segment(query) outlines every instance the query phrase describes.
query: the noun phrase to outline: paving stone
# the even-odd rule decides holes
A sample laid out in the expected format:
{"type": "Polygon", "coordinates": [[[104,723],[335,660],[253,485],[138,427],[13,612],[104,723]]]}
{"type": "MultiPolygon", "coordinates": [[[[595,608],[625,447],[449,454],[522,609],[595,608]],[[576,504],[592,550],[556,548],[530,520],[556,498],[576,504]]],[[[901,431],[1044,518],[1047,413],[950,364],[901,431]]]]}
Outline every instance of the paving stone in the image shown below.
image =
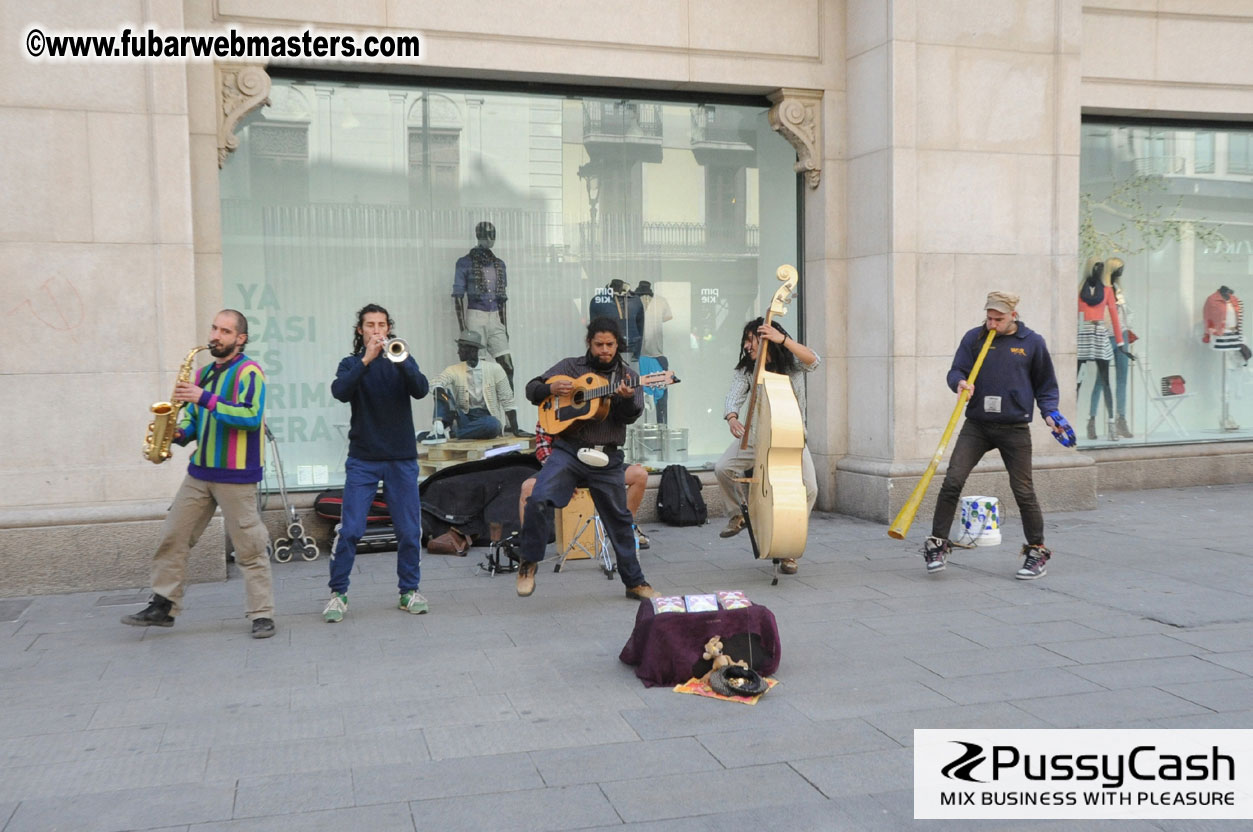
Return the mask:
{"type": "Polygon", "coordinates": [[[859,719],[842,719],[776,727],[697,735],[699,742],[727,768],[800,760],[837,753],[848,753],[898,747],[894,742],[859,719]]]}
{"type": "Polygon", "coordinates": [[[341,737],[345,734],[342,714],[303,709],[298,711],[268,711],[239,713],[225,720],[217,716],[205,716],[198,719],[166,724],[160,748],[164,751],[186,750],[253,743],[264,746],[285,742],[317,738],[341,737]]]}
{"type": "Polygon", "coordinates": [[[920,682],[900,682],[841,689],[834,695],[829,691],[790,697],[786,701],[812,720],[836,720],[895,710],[905,711],[949,705],[953,702],[920,682]]]}
{"type": "Polygon", "coordinates": [[[1158,685],[1163,689],[1170,693],[1214,711],[1223,712],[1248,710],[1253,701],[1253,679],[1244,678],[1231,680],[1199,681],[1188,683],[1158,685]]]}
{"type": "Polygon", "coordinates": [[[871,794],[913,788],[913,749],[902,748],[893,743],[889,749],[856,753],[841,753],[793,762],[792,767],[829,798],[871,794]]]}
{"type": "Polygon", "coordinates": [[[8,742],[0,745],[0,768],[134,756],[158,752],[164,728],[161,724],[114,729],[92,730],[39,735],[38,739],[25,742],[8,742]]]}
{"type": "Polygon", "coordinates": [[[600,789],[593,785],[577,785],[565,787],[540,788],[486,795],[478,795],[417,801],[411,803],[413,814],[420,828],[438,829],[442,832],[480,832],[485,829],[501,832],[516,830],[524,832],[541,832],[545,830],[567,830],[618,825],[619,816],[600,789]]]}
{"type": "Polygon", "coordinates": [[[684,776],[693,771],[716,770],[723,766],[693,737],[649,741],[532,752],[529,757],[549,787],[587,783],[601,783],[624,779],[636,779],[642,776],[684,776]]]}
{"type": "MultiPolygon", "coordinates": [[[[527,754],[517,753],[417,762],[400,765],[366,766],[354,767],[352,771],[354,796],[357,806],[405,800],[420,801],[464,795],[488,794],[542,788],[546,785],[527,754]]],[[[615,755],[625,745],[612,746],[615,755]]],[[[600,747],[596,752],[603,756],[606,749],[600,747]]]]}
{"type": "Polygon", "coordinates": [[[424,732],[433,759],[471,756],[634,741],[639,737],[619,715],[606,713],[565,717],[559,720],[519,720],[490,723],[486,725],[434,726],[424,732]]]}
{"type": "Polygon", "coordinates": [[[1082,678],[1072,673],[1073,667],[1058,668],[1046,667],[1020,670],[937,679],[924,683],[930,688],[959,704],[971,704],[1002,701],[1013,702],[1042,695],[1054,695],[1098,691],[1102,689],[1100,685],[1082,678]]]}
{"type": "Polygon", "coordinates": [[[776,764],[720,771],[693,773],[684,777],[653,777],[601,784],[601,789],[624,821],[630,822],[694,816],[707,812],[711,797],[720,796],[742,810],[769,807],[784,807],[826,801],[822,794],[794,770],[785,765],[776,764]]]}
{"type": "Polygon", "coordinates": [[[77,832],[117,832],[230,819],[235,792],[234,783],[202,786],[186,784],[27,800],[22,801],[5,828],[5,832],[45,832],[52,829],[71,829],[77,832]]]}
{"type": "Polygon", "coordinates": [[[1065,728],[1098,728],[1117,727],[1124,723],[1136,720],[1157,719],[1188,714],[1205,713],[1206,709],[1185,699],[1154,688],[1136,688],[1119,691],[1108,691],[1036,698],[1020,701],[1014,704],[1052,725],[1065,728]]]}
{"type": "Polygon", "coordinates": [[[722,731],[741,731],[772,727],[779,728],[790,725],[809,724],[811,719],[791,704],[793,697],[781,695],[782,684],[774,689],[755,706],[710,708],[711,704],[722,704],[704,697],[675,694],[665,689],[653,689],[646,697],[649,708],[622,712],[621,717],[640,738],[648,740],[675,737],[689,737],[722,731]]]}
{"type": "MultiPolygon", "coordinates": [[[[204,777],[207,752],[150,753],[127,757],[108,757],[89,760],[0,769],[0,800],[11,800],[85,794],[177,784],[210,784],[204,777]]],[[[230,777],[217,779],[214,784],[235,780],[230,777]]]]}
{"type": "Polygon", "coordinates": [[[1253,649],[1253,624],[1245,623],[1236,625],[1201,629],[1183,630],[1172,633],[1173,637],[1213,652],[1226,653],[1253,649]]]}
{"type": "Polygon", "coordinates": [[[347,736],[333,739],[334,759],[327,759],[328,740],[324,738],[309,740],[270,743],[260,746],[253,744],[214,747],[209,750],[209,758],[206,768],[206,778],[265,776],[278,772],[307,772],[363,766],[396,765],[400,766],[429,760],[430,756],[421,731],[414,731],[392,741],[381,741],[378,736],[347,736]]]}
{"type": "Polygon", "coordinates": [[[1092,681],[1108,689],[1114,689],[1155,686],[1160,687],[1170,683],[1238,678],[1240,674],[1211,661],[1209,657],[1201,658],[1193,656],[1175,656],[1168,657],[1089,664],[1067,668],[1072,674],[1092,681]]]}
{"type": "MultiPolygon", "coordinates": [[[[353,773],[347,769],[339,771],[306,772],[295,774],[286,773],[269,776],[257,776],[240,779],[236,789],[233,818],[242,818],[281,815],[291,815],[326,809],[348,808],[354,806],[353,773]]],[[[328,762],[333,762],[333,754],[328,754],[328,762]]]]}
{"type": "Polygon", "coordinates": [[[415,825],[414,814],[409,804],[401,802],[361,807],[305,812],[290,815],[253,818],[203,824],[194,826],[195,832],[347,832],[351,830],[368,830],[372,832],[414,832],[425,827],[415,825]]]}
{"type": "Polygon", "coordinates": [[[1027,645],[1020,647],[991,648],[940,653],[932,656],[913,656],[913,660],[939,675],[946,678],[1043,667],[1052,667],[1073,664],[1072,660],[1037,646],[1027,645]]]}
{"type": "Polygon", "coordinates": [[[31,599],[13,598],[0,599],[0,621],[5,622],[11,622],[18,621],[22,615],[30,606],[32,602],[31,599]]]}
{"type": "Polygon", "coordinates": [[[976,728],[983,729],[1006,728],[1049,728],[1049,724],[1036,716],[1025,706],[1019,707],[1007,702],[993,702],[968,705],[955,705],[938,708],[866,715],[863,719],[901,745],[912,747],[915,728],[976,728]]]}
{"type": "Polygon", "coordinates": [[[1169,656],[1193,655],[1201,651],[1192,645],[1164,635],[1145,635],[1113,638],[1101,638],[1076,641],[1045,643],[1044,648],[1081,664],[1088,664],[1124,660],[1145,659],[1169,656]]]}

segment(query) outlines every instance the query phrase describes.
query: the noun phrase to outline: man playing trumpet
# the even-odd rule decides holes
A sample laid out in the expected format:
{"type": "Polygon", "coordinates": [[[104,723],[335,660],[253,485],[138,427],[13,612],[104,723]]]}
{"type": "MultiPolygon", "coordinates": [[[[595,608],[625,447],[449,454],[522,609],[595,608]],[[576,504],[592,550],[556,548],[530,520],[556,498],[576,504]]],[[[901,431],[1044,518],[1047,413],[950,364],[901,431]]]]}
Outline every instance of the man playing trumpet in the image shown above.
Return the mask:
{"type": "Polygon", "coordinates": [[[215,361],[198,371],[195,383],[181,380],[174,389],[173,401],[186,403],[172,442],[181,445],[196,441],[185,478],[166,516],[152,566],[152,599],[144,610],[120,619],[127,625],[172,627],[181,610],[190,550],[210,522],[216,508],[220,507],[245,583],[247,611],[253,638],[267,638],[275,634],[272,578],[267,550],[269,536],[258,514],[255,485],[262,480],[264,464],[263,416],[266,386],[262,368],[242,352],[249,336],[247,320],[238,310],[220,310],[212,324],[208,348],[215,361]]]}
{"type": "Polygon", "coordinates": [[[973,467],[989,450],[999,449],[1022,520],[1026,542],[1022,550],[1024,563],[1015,576],[1024,581],[1044,576],[1051,553],[1044,545],[1044,522],[1032,480],[1032,443],[1029,426],[1034,401],[1045,421],[1056,434],[1063,430],[1055,421],[1059,399],[1058,384],[1045,339],[1019,321],[1016,309],[1020,296],[995,290],[986,297],[984,323],[964,333],[946,380],[953,392],[971,391],[965,422],[957,439],[935,507],[931,536],[924,543],[923,554],[928,574],[943,570],[952,547],[948,536],[962,489],[973,467]],[[978,380],[978,392],[968,379],[988,330],[997,334],[987,353],[978,380]]]}
{"type": "Polygon", "coordinates": [[[428,612],[428,601],[419,593],[421,528],[417,454],[410,399],[421,399],[428,393],[428,382],[412,356],[389,339],[394,323],[386,309],[371,303],[358,310],[352,355],[342,358],[330,391],[337,400],[351,404],[351,414],[340,532],[331,560],[329,584],[332,594],[322,614],[328,623],[341,622],[348,606],[347,592],[358,543],[365,532],[368,511],[381,480],[397,538],[398,608],[417,615],[428,612]]]}

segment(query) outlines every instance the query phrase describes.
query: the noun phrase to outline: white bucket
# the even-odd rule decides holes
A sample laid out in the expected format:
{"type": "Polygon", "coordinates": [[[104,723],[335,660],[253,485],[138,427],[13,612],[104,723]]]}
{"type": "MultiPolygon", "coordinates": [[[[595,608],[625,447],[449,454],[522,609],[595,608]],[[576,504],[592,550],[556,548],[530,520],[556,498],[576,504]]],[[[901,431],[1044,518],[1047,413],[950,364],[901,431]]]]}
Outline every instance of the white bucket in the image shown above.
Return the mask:
{"type": "Polygon", "coordinates": [[[966,546],[995,546],[1002,542],[999,520],[999,502],[997,498],[985,496],[961,497],[961,528],[955,543],[966,546]]]}

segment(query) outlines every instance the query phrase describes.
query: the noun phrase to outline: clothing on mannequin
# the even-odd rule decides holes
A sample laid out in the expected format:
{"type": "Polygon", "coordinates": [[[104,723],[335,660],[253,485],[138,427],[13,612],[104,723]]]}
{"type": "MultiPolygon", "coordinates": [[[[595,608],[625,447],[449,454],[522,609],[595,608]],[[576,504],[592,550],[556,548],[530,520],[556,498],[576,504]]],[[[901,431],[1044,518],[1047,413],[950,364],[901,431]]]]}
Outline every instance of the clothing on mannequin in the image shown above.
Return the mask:
{"type": "Polygon", "coordinates": [[[630,288],[622,279],[614,279],[605,287],[597,291],[589,305],[589,317],[593,320],[599,317],[606,317],[617,323],[624,338],[624,352],[629,353],[637,362],[640,355],[645,321],[644,307],[639,296],[630,292],[630,288]]]}
{"type": "Polygon", "coordinates": [[[505,263],[492,252],[496,237],[496,229],[490,221],[480,221],[475,228],[477,246],[456,261],[452,295],[461,335],[472,330],[480,335],[486,349],[505,372],[512,389],[513,369],[507,325],[507,280],[505,263]]]}
{"type": "Polygon", "coordinates": [[[467,331],[457,339],[459,363],[449,366],[430,380],[435,405],[433,428],[423,440],[426,444],[436,444],[448,438],[461,439],[490,439],[501,435],[502,427],[507,424],[510,433],[516,436],[530,436],[519,429],[512,388],[501,366],[495,363],[480,361],[480,351],[484,346],[479,332],[467,331]]]}
{"type": "MultiPolygon", "coordinates": [[[[641,349],[642,356],[654,358],[662,370],[670,369],[669,361],[664,353],[663,336],[663,323],[674,318],[670,305],[664,296],[654,294],[650,281],[641,281],[636,288],[635,295],[639,298],[644,309],[644,322],[641,349]]],[[[652,399],[655,405],[657,423],[667,424],[668,404],[671,393],[669,388],[662,388],[652,399]]]]}
{"type": "Polygon", "coordinates": [[[1239,426],[1230,415],[1230,399],[1227,383],[1232,361],[1228,357],[1239,355],[1245,365],[1253,354],[1245,343],[1243,331],[1243,308],[1240,300],[1230,287],[1223,285],[1206,299],[1203,306],[1204,332],[1202,342],[1208,344],[1221,355],[1221,382],[1222,414],[1220,420],[1220,429],[1228,431],[1238,430],[1239,426]]]}
{"type": "MultiPolygon", "coordinates": [[[[1112,395],[1109,380],[1109,365],[1114,358],[1115,348],[1123,349],[1122,327],[1113,290],[1108,284],[1103,261],[1092,257],[1085,267],[1085,276],[1079,290],[1078,303],[1079,321],[1077,343],[1077,356],[1079,370],[1087,360],[1094,362],[1097,368],[1097,389],[1102,389],[1107,412],[1111,415],[1108,421],[1108,438],[1115,442],[1119,437],[1115,430],[1112,395]],[[1112,338],[1111,327],[1106,324],[1107,319],[1112,325],[1112,338]]],[[[1096,440],[1095,405],[1090,410],[1086,438],[1096,440]]]]}
{"type": "Polygon", "coordinates": [[[1133,434],[1127,421],[1127,393],[1130,362],[1136,359],[1129,349],[1131,324],[1121,280],[1125,264],[1120,258],[1111,258],[1104,263],[1102,281],[1113,290],[1115,301],[1114,310],[1122,328],[1123,347],[1119,349],[1113,335],[1109,335],[1109,348],[1113,355],[1115,374],[1115,395],[1116,409],[1111,409],[1109,403],[1108,364],[1105,375],[1101,376],[1098,368],[1098,380],[1093,384],[1090,402],[1090,433],[1095,433],[1095,418],[1101,396],[1105,397],[1107,418],[1116,418],[1111,434],[1113,438],[1132,438],[1133,434]]]}

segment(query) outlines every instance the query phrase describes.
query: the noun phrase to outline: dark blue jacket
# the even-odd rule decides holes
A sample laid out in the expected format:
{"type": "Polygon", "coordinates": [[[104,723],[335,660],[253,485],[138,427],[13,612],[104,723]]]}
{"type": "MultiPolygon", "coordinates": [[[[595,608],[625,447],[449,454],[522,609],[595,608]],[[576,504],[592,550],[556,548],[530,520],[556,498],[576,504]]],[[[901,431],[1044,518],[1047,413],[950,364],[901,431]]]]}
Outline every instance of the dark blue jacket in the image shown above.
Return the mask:
{"type": "MultiPolygon", "coordinates": [[[[1043,416],[1058,408],[1059,389],[1052,362],[1044,338],[1019,321],[1015,334],[995,337],[974,384],[975,391],[966,409],[966,418],[995,423],[1029,423],[1032,419],[1032,404],[1034,400],[1043,416]]],[[[987,330],[981,325],[965,333],[956,352],[947,380],[949,387],[956,392],[958,383],[967,378],[982,347],[987,330]]]]}
{"type": "Polygon", "coordinates": [[[430,385],[411,355],[404,362],[394,363],[381,354],[367,365],[363,363],[361,354],[342,358],[331,386],[331,393],[337,400],[351,404],[348,456],[365,460],[405,460],[418,458],[410,399],[422,399],[427,393],[430,385]]]}

